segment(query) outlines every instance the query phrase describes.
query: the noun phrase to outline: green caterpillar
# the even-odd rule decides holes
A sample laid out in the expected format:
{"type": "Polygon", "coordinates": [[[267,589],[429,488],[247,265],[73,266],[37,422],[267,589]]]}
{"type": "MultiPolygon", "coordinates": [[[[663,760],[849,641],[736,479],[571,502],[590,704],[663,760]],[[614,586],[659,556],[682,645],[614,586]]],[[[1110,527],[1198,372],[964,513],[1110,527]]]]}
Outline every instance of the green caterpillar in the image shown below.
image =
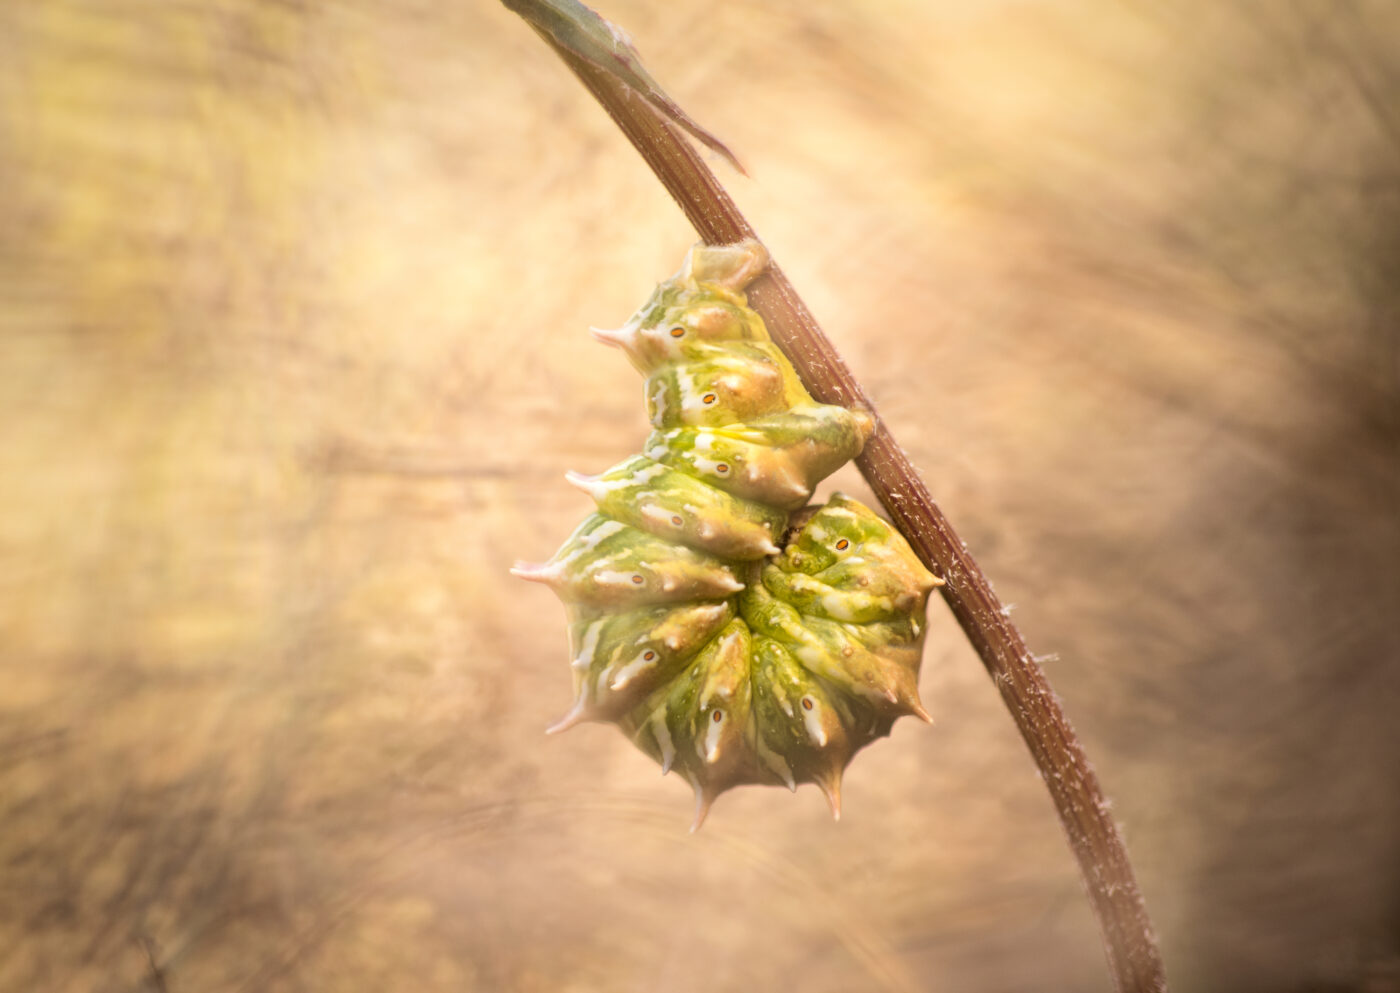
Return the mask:
{"type": "Polygon", "coordinates": [[[576,702],[551,733],[584,721],[612,721],[667,771],[677,769],[696,790],[696,829],[717,795],[735,785],[817,783],[839,818],[841,773],[853,755],[907,713],[929,720],[917,694],[927,596],[940,581],[927,571],[898,532],[862,504],[838,493],[820,508],[804,508],[816,484],[860,452],[874,425],[866,413],[815,403],[743,294],[768,263],[765,248],[750,241],[724,247],[694,246],[677,275],[662,283],[622,330],[592,332],[599,340],[621,348],[646,379],[646,400],[653,430],[644,451],[598,476],[568,475],[598,506],[547,564],[516,566],[513,574],[550,585],[568,608],[576,702]]]}

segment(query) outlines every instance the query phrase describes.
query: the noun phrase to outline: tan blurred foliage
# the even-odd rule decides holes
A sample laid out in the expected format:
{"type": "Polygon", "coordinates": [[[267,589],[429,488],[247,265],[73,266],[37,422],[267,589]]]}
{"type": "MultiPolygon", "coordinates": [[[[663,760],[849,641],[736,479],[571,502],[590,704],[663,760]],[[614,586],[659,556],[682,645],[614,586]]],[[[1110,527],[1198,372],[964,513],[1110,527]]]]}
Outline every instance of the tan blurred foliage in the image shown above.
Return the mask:
{"type": "MultiPolygon", "coordinates": [[[[981,666],[937,603],[922,688],[939,724],[901,727],[853,765],[839,825],[814,789],[726,795],[699,836],[686,835],[690,795],[605,726],[542,737],[569,699],[563,615],[547,592],[506,578],[513,559],[546,557],[587,508],[561,472],[600,469],[638,449],[645,430],[637,377],[584,330],[622,321],[692,240],[679,215],[611,124],[524,25],[492,3],[46,0],[0,7],[0,989],[15,990],[991,991],[1108,989],[1098,937],[1046,795],[981,666]]],[[[1400,990],[1400,327],[1400,9],[1384,0],[1288,3],[612,1],[602,11],[628,27],[661,83],[738,151],[754,177],[731,188],[864,382],[1037,647],[1117,806],[1178,991],[1400,990]]]]}

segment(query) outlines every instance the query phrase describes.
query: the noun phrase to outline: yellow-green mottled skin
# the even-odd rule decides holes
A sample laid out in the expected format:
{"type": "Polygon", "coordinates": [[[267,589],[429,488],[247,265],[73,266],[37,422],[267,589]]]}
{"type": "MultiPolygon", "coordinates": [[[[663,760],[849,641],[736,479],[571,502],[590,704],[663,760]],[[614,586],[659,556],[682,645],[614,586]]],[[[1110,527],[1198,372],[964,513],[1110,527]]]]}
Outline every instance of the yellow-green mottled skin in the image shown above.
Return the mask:
{"type": "Polygon", "coordinates": [[[593,496],[598,506],[549,562],[516,574],[552,585],[568,609],[577,702],[555,730],[588,720],[613,721],[667,771],[675,768],[691,782],[697,794],[697,827],[715,796],[738,784],[819,784],[838,813],[840,776],[853,754],[907,713],[927,718],[916,694],[927,596],[936,583],[897,531],[863,505],[838,493],[789,531],[789,515],[806,504],[815,485],[858,453],[873,427],[868,415],[814,402],[742,293],[767,263],[763,246],[748,242],[719,248],[695,246],[678,275],[663,283],[624,328],[594,335],[623,349],[646,379],[645,395],[652,427],[644,451],[598,476],[569,475],[570,481],[593,496]]]}

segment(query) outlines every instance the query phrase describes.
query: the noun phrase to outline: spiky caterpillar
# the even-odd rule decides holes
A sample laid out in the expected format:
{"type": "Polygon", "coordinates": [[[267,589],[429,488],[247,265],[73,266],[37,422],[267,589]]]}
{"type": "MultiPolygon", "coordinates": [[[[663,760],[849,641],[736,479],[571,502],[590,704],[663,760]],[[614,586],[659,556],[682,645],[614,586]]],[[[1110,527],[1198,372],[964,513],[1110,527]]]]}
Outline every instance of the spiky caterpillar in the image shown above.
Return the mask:
{"type": "Polygon", "coordinates": [[[852,756],[906,713],[929,719],[916,694],[928,593],[937,583],[896,530],[860,503],[837,493],[823,507],[803,509],[817,483],[859,453],[874,426],[865,413],[814,402],[742,292],[768,263],[763,246],[753,241],[722,247],[694,246],[677,275],[659,285],[651,298],[620,331],[593,331],[598,340],[622,348],[645,378],[652,433],[640,454],[595,477],[569,474],[569,480],[592,496],[598,506],[548,563],[513,569],[520,577],[549,584],[567,606],[577,701],[552,732],[589,720],[612,721],[668,771],[678,768],[697,793],[696,828],[718,794],[735,785],[817,783],[839,817],[840,776],[852,756]]]}

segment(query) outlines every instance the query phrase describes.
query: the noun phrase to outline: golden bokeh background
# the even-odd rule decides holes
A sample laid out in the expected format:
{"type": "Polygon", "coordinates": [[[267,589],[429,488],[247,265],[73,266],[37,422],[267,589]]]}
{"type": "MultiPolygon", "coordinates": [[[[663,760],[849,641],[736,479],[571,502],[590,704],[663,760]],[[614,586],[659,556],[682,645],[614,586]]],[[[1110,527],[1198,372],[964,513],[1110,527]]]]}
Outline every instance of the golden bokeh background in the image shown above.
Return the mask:
{"type": "MultiPolygon", "coordinates": [[[[43,0],[0,7],[0,989],[71,991],[993,991],[1109,989],[1097,932],[1047,796],[983,668],[937,601],[921,687],[937,726],[902,725],[852,765],[839,825],[816,790],[734,792],[689,836],[690,793],[603,725],[543,737],[570,699],[563,613],[548,592],[505,575],[515,558],[544,559],[588,508],[561,473],[600,470],[639,448],[645,429],[638,377],[584,329],[618,324],[677,263],[693,236],[632,149],[533,33],[495,2],[43,0]]],[[[1400,11],[1385,0],[1266,3],[961,0],[608,0],[663,86],[740,154],[752,179],[715,167],[871,393],[1045,662],[1116,806],[1178,991],[1400,991],[1400,11]]]]}

